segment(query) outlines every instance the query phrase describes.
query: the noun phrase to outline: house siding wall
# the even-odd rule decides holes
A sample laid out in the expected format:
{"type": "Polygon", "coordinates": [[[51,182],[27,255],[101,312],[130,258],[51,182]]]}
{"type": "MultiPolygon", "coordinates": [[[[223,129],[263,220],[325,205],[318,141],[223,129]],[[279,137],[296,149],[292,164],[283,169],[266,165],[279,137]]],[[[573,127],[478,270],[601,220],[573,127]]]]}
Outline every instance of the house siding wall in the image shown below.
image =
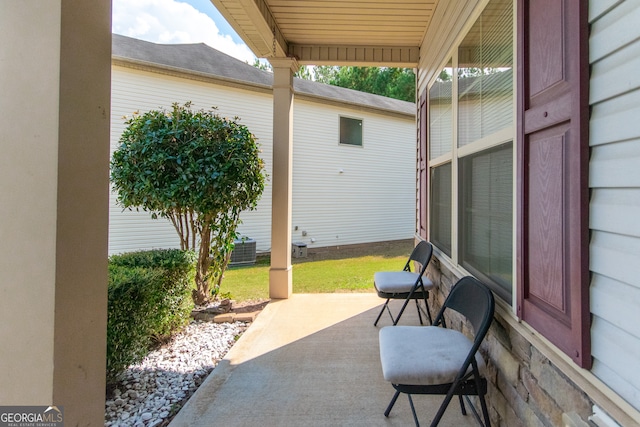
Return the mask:
{"type": "Polygon", "coordinates": [[[589,185],[591,190],[590,215],[591,242],[590,247],[592,335],[593,373],[634,407],[640,410],[640,370],[631,368],[638,365],[640,350],[640,325],[638,314],[640,303],[640,220],[640,127],[637,122],[640,115],[640,78],[637,71],[640,66],[640,3],[633,1],[601,1],[591,0],[590,5],[590,59],[591,69],[590,92],[591,117],[590,124],[590,142],[591,152],[589,185]]]}
{"type": "MultiPolygon", "coordinates": [[[[207,109],[215,106],[222,117],[240,117],[240,122],[248,127],[256,136],[261,147],[267,175],[271,175],[272,119],[272,99],[270,94],[238,89],[214,84],[119,66],[112,66],[112,110],[111,145],[112,151],[116,149],[119,138],[125,127],[123,116],[131,117],[134,111],[143,112],[160,108],[170,108],[173,102],[183,103],[192,100],[192,108],[207,109]]],[[[179,241],[175,230],[169,221],[163,219],[153,220],[147,212],[124,211],[116,203],[116,194],[112,191],[110,201],[109,254],[143,249],[179,247],[179,241]]],[[[238,230],[256,240],[258,250],[266,250],[270,247],[271,205],[271,186],[267,184],[257,210],[243,213],[242,218],[244,222],[238,230]]]]}
{"type": "MultiPolygon", "coordinates": [[[[410,116],[403,117],[313,101],[308,96],[295,99],[294,119],[293,224],[298,230],[292,230],[292,241],[307,243],[309,248],[392,240],[410,239],[414,232],[415,196],[415,119],[410,116]],[[338,143],[339,115],[363,119],[363,147],[343,146],[338,143]]],[[[213,81],[207,82],[114,65],[112,69],[112,112],[111,147],[114,151],[125,127],[123,117],[161,107],[170,108],[171,103],[191,101],[194,108],[218,107],[219,114],[228,117],[240,116],[241,120],[256,136],[261,146],[267,174],[272,176],[272,95],[268,92],[228,87],[213,81]]],[[[153,220],[148,213],[122,210],[116,203],[116,195],[112,193],[110,200],[109,254],[142,249],[179,247],[179,242],[174,229],[167,220],[153,220]]],[[[267,180],[265,190],[256,210],[243,213],[238,232],[255,240],[257,252],[271,251],[271,183],[267,180]]]]}
{"type": "Polygon", "coordinates": [[[296,100],[294,109],[293,194],[293,242],[305,242],[309,248],[391,240],[410,239],[415,232],[415,144],[415,123],[413,118],[403,119],[342,107],[323,105],[304,100],[296,100]],[[361,119],[363,130],[363,146],[339,145],[339,116],[361,119]]]}
{"type": "MultiPolygon", "coordinates": [[[[595,406],[600,406],[621,426],[640,426],[640,374],[636,368],[640,351],[640,323],[637,316],[640,303],[640,172],[640,128],[640,78],[637,72],[640,65],[640,3],[629,0],[591,0],[589,6],[590,35],[589,48],[591,71],[589,92],[591,111],[589,126],[590,152],[589,172],[590,202],[590,305],[592,316],[591,330],[593,365],[590,372],[585,372],[555,354],[553,348],[537,340],[534,333],[521,325],[509,312],[510,308],[499,310],[481,351],[488,362],[489,400],[492,424],[502,426],[564,426],[563,414],[574,412],[584,421],[589,419],[595,406]]],[[[435,311],[441,306],[451,287],[464,272],[451,265],[446,259],[435,256],[428,269],[428,275],[438,286],[431,299],[435,311]]],[[[439,60],[430,64],[425,62],[420,66],[437,70],[441,65],[439,60]]],[[[465,331],[465,326],[458,323],[456,327],[465,331]]]]}

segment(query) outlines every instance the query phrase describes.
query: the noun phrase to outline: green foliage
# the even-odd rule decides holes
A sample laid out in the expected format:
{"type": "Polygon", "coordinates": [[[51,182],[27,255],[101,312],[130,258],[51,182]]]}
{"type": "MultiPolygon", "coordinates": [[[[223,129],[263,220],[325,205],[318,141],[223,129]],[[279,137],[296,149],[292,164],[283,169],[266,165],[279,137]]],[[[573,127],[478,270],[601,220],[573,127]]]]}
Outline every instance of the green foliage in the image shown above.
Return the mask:
{"type": "Polygon", "coordinates": [[[451,68],[446,68],[442,70],[438,76],[437,81],[442,82],[448,82],[452,81],[452,79],[451,68]]]}
{"type": "MultiPolygon", "coordinates": [[[[303,65],[299,67],[298,71],[294,74],[294,78],[295,77],[307,80],[314,80],[314,74],[313,70],[315,67],[303,65]]],[[[252,65],[257,68],[264,71],[273,72],[273,68],[270,63],[262,61],[261,62],[257,57],[252,65]]]]}
{"type": "Polygon", "coordinates": [[[334,76],[340,68],[336,66],[317,66],[313,68],[314,80],[321,83],[327,84],[331,84],[332,80],[334,76]]]}
{"type": "Polygon", "coordinates": [[[190,102],[184,105],[173,104],[171,111],[155,110],[136,115],[125,122],[127,126],[120,139],[120,145],[113,155],[111,163],[111,181],[118,194],[117,202],[125,208],[141,208],[152,213],[153,217],[162,216],[171,221],[180,237],[181,248],[199,252],[195,278],[197,287],[194,297],[197,304],[206,303],[211,296],[210,281],[218,288],[229,258],[241,210],[254,209],[264,189],[264,165],[255,136],[235,119],[222,118],[213,110],[190,110],[190,102]]]}
{"type": "Polygon", "coordinates": [[[176,282],[193,273],[193,265],[195,261],[195,256],[192,252],[175,249],[166,249],[162,250],[155,250],[139,251],[110,256],[109,263],[110,266],[135,268],[140,267],[150,269],[155,269],[157,268],[165,270],[166,274],[171,275],[171,279],[176,282]]]}
{"type": "Polygon", "coordinates": [[[411,69],[394,68],[364,67],[339,67],[328,83],[338,86],[393,98],[411,102],[415,102],[415,75],[411,69]]]}
{"type": "Polygon", "coordinates": [[[264,71],[266,71],[273,72],[272,67],[269,62],[260,61],[260,59],[256,58],[254,61],[253,66],[264,71]]]}
{"type": "MultiPolygon", "coordinates": [[[[385,67],[323,66],[301,66],[294,76],[299,78],[384,96],[415,103],[415,75],[412,69],[406,68],[385,67]]],[[[256,59],[253,64],[254,67],[267,71],[272,71],[272,66],[256,59]]]]}
{"type": "Polygon", "coordinates": [[[413,69],[388,67],[358,67],[348,66],[342,67],[318,66],[309,71],[296,76],[323,83],[347,88],[415,103],[415,77],[413,69]]]}
{"type": "Polygon", "coordinates": [[[111,176],[114,186],[118,191],[118,202],[125,207],[139,207],[165,215],[176,210],[192,209],[197,213],[225,211],[231,204],[242,210],[254,207],[257,202],[256,194],[261,194],[264,185],[263,164],[255,138],[246,127],[235,120],[228,120],[211,111],[192,111],[188,102],[184,107],[174,103],[172,111],[153,110],[125,121],[127,126],[120,139],[120,145],[113,155],[111,166],[111,176]]]}
{"type": "Polygon", "coordinates": [[[178,250],[156,250],[129,253],[110,257],[109,265],[108,312],[107,335],[107,383],[113,383],[121,372],[131,364],[141,361],[148,352],[153,343],[164,339],[188,323],[190,312],[193,306],[190,298],[194,271],[195,253],[178,250]]]}
{"type": "Polygon", "coordinates": [[[309,66],[304,66],[304,65],[299,67],[298,71],[294,74],[294,78],[295,77],[307,80],[313,80],[313,67],[309,66]]]}

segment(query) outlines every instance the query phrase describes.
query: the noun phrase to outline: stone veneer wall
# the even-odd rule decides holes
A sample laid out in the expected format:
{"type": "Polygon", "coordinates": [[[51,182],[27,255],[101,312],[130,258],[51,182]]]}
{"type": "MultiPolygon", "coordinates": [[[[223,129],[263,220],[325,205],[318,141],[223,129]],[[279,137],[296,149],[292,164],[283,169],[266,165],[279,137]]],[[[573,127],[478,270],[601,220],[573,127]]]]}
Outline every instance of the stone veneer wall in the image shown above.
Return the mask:
{"type": "MultiPolygon", "coordinates": [[[[551,427],[563,426],[563,413],[575,413],[584,421],[592,412],[592,402],[587,395],[570,380],[540,352],[497,313],[489,332],[481,348],[482,353],[487,363],[486,375],[489,385],[487,404],[489,408],[492,425],[496,427],[540,426],[551,427]]],[[[437,286],[430,298],[434,314],[441,307],[452,286],[457,280],[456,276],[433,256],[426,274],[437,286]]],[[[469,336],[468,326],[458,319],[447,319],[449,326],[461,330],[469,336]]],[[[458,410],[455,400],[449,410],[458,410]]]]}

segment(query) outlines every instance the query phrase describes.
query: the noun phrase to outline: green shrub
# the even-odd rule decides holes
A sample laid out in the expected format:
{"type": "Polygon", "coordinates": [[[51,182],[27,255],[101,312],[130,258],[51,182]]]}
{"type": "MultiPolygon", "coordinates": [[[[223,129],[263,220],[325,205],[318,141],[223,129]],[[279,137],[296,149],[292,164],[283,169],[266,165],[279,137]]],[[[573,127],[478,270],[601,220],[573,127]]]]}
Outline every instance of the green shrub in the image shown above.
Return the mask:
{"type": "Polygon", "coordinates": [[[131,364],[141,361],[148,352],[153,343],[166,338],[186,324],[192,307],[191,291],[193,282],[195,255],[190,252],[175,250],[156,250],[128,253],[111,257],[109,265],[108,314],[107,337],[107,383],[113,383],[124,369],[131,364]]]}
{"type": "Polygon", "coordinates": [[[193,295],[195,303],[201,305],[210,301],[214,292],[218,290],[229,260],[241,211],[255,209],[265,186],[264,164],[256,138],[237,118],[231,119],[222,117],[214,110],[191,110],[191,102],[181,105],[175,102],[170,110],[153,110],[140,114],[136,114],[125,122],[125,127],[111,161],[111,182],[118,195],[117,201],[124,209],[141,208],[156,217],[160,216],[170,220],[179,236],[181,248],[195,250],[198,254],[194,279],[196,286],[193,295]]]}

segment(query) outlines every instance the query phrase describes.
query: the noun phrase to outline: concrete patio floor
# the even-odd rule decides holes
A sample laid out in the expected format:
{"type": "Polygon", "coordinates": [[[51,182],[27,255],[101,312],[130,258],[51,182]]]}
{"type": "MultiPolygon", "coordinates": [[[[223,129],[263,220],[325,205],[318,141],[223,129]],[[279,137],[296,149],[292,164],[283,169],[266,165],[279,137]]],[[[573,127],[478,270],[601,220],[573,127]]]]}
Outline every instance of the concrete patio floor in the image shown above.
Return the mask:
{"type": "MultiPolygon", "coordinates": [[[[388,316],[382,318],[377,328],[372,325],[384,301],[372,293],[338,294],[294,294],[291,299],[271,301],[173,420],[169,427],[216,426],[410,426],[414,425],[406,396],[400,396],[388,419],[383,414],[395,390],[383,378],[379,359],[378,332],[380,327],[391,324],[388,316]]],[[[428,425],[442,400],[442,396],[413,396],[421,425],[428,425]]],[[[458,402],[454,399],[441,422],[441,426],[475,426],[474,418],[461,414],[458,402]]],[[[400,323],[419,325],[414,306],[409,306],[400,323]]]]}

